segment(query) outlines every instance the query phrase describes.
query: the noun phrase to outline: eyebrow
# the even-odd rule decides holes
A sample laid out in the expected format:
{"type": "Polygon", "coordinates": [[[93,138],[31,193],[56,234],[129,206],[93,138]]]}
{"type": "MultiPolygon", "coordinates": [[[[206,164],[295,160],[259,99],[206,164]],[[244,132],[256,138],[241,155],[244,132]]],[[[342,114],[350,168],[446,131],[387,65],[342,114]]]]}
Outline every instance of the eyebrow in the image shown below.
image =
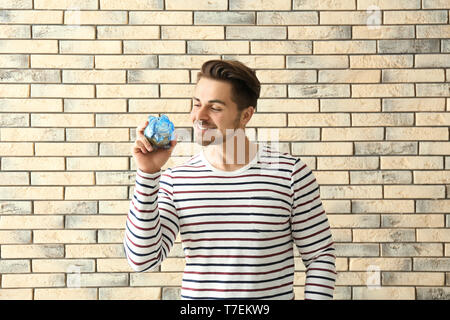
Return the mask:
{"type": "MultiPolygon", "coordinates": [[[[221,100],[217,99],[212,99],[214,100],[209,100],[208,103],[217,103],[221,104],[225,106],[227,106],[225,102],[221,100]]],[[[200,101],[201,100],[196,97],[193,97],[194,100],[200,101]]]]}

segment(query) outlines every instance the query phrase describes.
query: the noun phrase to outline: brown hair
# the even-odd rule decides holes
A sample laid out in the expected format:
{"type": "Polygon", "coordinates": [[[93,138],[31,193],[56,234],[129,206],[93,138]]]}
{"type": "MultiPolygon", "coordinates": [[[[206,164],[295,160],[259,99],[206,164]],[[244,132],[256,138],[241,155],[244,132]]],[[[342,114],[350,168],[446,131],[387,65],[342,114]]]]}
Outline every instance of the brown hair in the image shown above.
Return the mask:
{"type": "Polygon", "coordinates": [[[231,60],[209,60],[202,65],[201,70],[197,75],[197,81],[204,77],[217,80],[228,81],[232,86],[232,100],[238,105],[238,111],[241,111],[250,106],[256,108],[261,88],[259,80],[258,80],[254,71],[239,61],[231,60]]]}

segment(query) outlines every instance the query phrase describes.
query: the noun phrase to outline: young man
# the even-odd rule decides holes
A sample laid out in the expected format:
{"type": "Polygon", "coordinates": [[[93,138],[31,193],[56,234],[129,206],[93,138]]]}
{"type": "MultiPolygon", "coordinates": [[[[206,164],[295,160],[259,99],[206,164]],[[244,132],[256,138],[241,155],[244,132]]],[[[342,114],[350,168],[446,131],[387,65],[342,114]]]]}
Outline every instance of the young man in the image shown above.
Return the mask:
{"type": "Polygon", "coordinates": [[[294,266],[293,243],[298,249],[306,268],[305,299],[332,299],[336,277],[334,245],[327,217],[322,205],[316,180],[311,171],[300,159],[251,142],[245,135],[244,129],[254,113],[260,91],[260,84],[253,71],[238,61],[212,60],[204,63],[198,75],[191,114],[195,141],[203,146],[202,151],[184,164],[170,168],[161,174],[161,168],[168,160],[176,144],[173,140],[170,149],[154,149],[142,133],[147,123],[137,128],[137,137],[132,151],[137,167],[135,190],[127,220],[124,244],[128,261],[133,270],[140,272],[156,268],[168,255],[180,231],[186,261],[181,288],[181,299],[293,299],[294,266]]]}

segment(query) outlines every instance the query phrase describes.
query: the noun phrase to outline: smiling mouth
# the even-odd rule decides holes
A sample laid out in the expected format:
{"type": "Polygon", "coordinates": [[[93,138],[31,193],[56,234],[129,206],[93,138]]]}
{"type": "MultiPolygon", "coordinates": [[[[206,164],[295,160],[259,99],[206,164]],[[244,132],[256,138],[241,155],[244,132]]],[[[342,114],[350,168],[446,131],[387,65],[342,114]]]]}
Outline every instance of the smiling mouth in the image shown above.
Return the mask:
{"type": "Polygon", "coordinates": [[[202,126],[204,125],[200,122],[195,122],[194,125],[194,127],[198,129],[203,131],[209,129],[214,129],[215,127],[202,126]]]}

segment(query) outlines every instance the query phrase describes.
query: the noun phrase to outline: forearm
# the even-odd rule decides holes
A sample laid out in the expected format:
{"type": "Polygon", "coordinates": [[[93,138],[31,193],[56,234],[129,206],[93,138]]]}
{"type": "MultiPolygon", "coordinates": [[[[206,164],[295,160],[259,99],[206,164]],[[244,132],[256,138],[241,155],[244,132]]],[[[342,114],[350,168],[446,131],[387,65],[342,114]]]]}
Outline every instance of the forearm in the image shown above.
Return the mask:
{"type": "Polygon", "coordinates": [[[160,173],[150,174],[146,174],[138,169],[136,173],[136,182],[133,196],[130,202],[129,210],[127,218],[124,240],[124,245],[129,265],[136,271],[141,272],[155,267],[161,262],[162,256],[162,242],[161,221],[158,208],[158,197],[160,173]]]}

